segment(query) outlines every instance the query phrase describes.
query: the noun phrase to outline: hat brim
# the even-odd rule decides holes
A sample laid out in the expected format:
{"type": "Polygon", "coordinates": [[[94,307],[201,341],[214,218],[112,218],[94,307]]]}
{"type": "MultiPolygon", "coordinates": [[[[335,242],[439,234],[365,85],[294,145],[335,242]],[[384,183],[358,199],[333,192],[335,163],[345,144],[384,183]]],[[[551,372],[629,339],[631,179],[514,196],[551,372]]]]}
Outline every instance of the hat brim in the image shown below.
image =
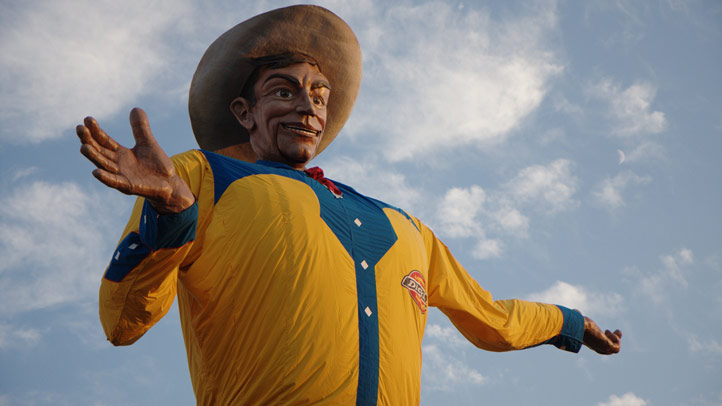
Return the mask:
{"type": "Polygon", "coordinates": [[[323,151],[338,134],[349,117],[360,87],[362,72],[362,58],[359,44],[350,27],[340,18],[325,8],[309,5],[299,5],[274,10],[258,15],[235,26],[216,39],[206,51],[200,61],[192,80],[189,95],[189,112],[193,131],[199,146],[203,149],[214,151],[249,142],[249,134],[240,124],[230,110],[230,103],[239,96],[254,67],[249,59],[291,52],[305,54],[316,60],[321,71],[331,84],[332,90],[328,103],[326,127],[316,153],[323,151]]]}

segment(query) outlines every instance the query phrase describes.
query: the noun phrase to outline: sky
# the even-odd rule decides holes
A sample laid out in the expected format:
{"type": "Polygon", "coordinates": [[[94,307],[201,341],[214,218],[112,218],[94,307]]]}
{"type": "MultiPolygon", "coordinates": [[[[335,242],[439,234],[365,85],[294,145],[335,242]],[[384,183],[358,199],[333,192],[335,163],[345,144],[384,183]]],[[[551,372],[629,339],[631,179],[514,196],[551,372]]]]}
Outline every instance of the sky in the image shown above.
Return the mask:
{"type": "MultiPolygon", "coordinates": [[[[510,353],[486,353],[467,342],[438,309],[430,310],[423,346],[422,405],[722,406],[722,3],[717,0],[515,1],[431,1],[331,0],[317,2],[345,19],[357,35],[363,52],[363,82],[353,113],[335,142],[313,161],[327,176],[410,212],[434,229],[472,276],[496,298],[518,298],[555,303],[582,310],[603,328],[623,330],[621,354],[604,357],[585,348],[577,355],[546,346],[510,353]]],[[[157,139],[170,156],[196,147],[186,110],[190,79],[205,48],[226,29],[260,12],[291,4],[285,1],[172,1],[40,0],[0,4],[0,405],[195,405],[176,307],[132,347],[114,347],[106,341],[97,317],[99,282],[129,215],[134,199],[106,188],[91,176],[93,166],[80,155],[74,127],[90,114],[123,145],[133,146],[127,115],[134,106],[145,108],[157,139]]]]}

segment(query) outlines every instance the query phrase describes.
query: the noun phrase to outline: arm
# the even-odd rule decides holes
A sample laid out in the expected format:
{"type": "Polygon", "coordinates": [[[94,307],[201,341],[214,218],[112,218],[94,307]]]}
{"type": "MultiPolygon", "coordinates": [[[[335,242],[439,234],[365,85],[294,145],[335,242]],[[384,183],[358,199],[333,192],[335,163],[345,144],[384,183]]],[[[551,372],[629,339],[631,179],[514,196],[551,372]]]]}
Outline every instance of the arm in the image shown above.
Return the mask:
{"type": "Polygon", "coordinates": [[[165,315],[171,306],[176,294],[178,270],[194,243],[198,216],[198,205],[194,204],[183,212],[176,214],[159,214],[144,198],[138,198],[133,213],[120,242],[116,248],[102,279],[99,296],[99,312],[102,325],[108,339],[115,345],[128,345],[133,343],[165,315]]]}
{"type": "Polygon", "coordinates": [[[198,208],[191,186],[198,195],[203,164],[198,153],[188,153],[176,158],[176,166],[162,150],[151,133],[145,113],[139,109],[131,111],[130,120],[137,146],[132,149],[123,147],[105,133],[91,117],[76,129],[82,144],[81,153],[98,167],[93,173],[101,182],[124,193],[139,195],[132,215],[102,280],[100,291],[100,318],[108,338],[114,345],[124,345],[133,343],[167,312],[175,298],[178,269],[193,244],[198,216],[198,208]]]}
{"type": "MultiPolygon", "coordinates": [[[[583,343],[589,346],[602,344],[592,349],[601,353],[612,353],[615,344],[605,346],[598,334],[591,333],[596,324],[579,313],[561,306],[517,300],[494,300],[491,294],[480,287],[477,283],[454,258],[446,246],[426,227],[418,221],[429,259],[429,305],[437,307],[446,314],[461,333],[477,347],[492,351],[505,351],[522,349],[542,344],[552,344],[567,351],[578,352],[583,343]]],[[[610,336],[602,334],[609,342],[613,342],[610,336]]],[[[616,351],[620,350],[618,338],[616,344],[616,351]]],[[[617,338],[621,337],[621,331],[618,336],[609,332],[617,338]]]]}

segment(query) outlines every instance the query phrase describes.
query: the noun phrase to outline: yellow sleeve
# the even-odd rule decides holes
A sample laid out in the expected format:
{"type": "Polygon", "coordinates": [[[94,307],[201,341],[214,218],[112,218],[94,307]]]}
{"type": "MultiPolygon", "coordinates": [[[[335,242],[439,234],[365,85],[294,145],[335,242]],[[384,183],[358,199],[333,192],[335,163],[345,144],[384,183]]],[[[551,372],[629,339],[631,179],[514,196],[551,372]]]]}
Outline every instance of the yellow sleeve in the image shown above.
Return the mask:
{"type": "Polygon", "coordinates": [[[428,297],[429,305],[437,307],[447,316],[461,333],[477,347],[491,351],[505,351],[521,349],[545,343],[553,344],[560,348],[575,352],[579,350],[583,333],[583,319],[581,315],[559,306],[548,304],[530,302],[516,299],[508,300],[494,300],[489,292],[483,289],[479,285],[454,258],[447,247],[436,237],[430,229],[417,220],[429,258],[428,297]]]}
{"type": "Polygon", "coordinates": [[[99,295],[99,309],[100,319],[107,338],[115,345],[128,345],[133,343],[166,314],[172,304],[176,294],[178,269],[184,262],[195,241],[199,220],[209,208],[198,200],[208,201],[205,195],[210,193],[212,202],[212,191],[204,186],[204,177],[210,173],[204,157],[199,151],[190,151],[173,157],[176,170],[189,186],[197,199],[193,206],[178,214],[160,215],[142,198],[137,198],[132,214],[102,279],[99,295]]]}

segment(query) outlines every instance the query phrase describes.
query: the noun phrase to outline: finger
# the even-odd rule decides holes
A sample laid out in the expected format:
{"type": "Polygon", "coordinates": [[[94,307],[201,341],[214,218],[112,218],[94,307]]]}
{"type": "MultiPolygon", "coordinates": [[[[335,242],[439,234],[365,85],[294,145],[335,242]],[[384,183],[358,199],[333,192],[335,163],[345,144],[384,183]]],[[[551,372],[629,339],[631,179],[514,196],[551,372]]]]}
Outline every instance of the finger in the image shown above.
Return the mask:
{"type": "Polygon", "coordinates": [[[89,144],[99,149],[100,146],[91,134],[89,129],[84,125],[77,125],[76,128],[76,133],[82,144],[89,144]]]}
{"type": "Polygon", "coordinates": [[[610,331],[606,329],[605,334],[607,341],[606,355],[614,354],[619,352],[621,346],[619,337],[610,331]]]}
{"type": "Polygon", "coordinates": [[[117,151],[120,145],[112,138],[105,133],[94,118],[89,116],[84,119],[85,126],[89,129],[91,134],[96,141],[102,146],[112,151],[117,151]]]}
{"type": "Polygon", "coordinates": [[[109,172],[102,169],[97,169],[92,172],[94,177],[107,186],[115,189],[125,194],[132,194],[131,186],[129,182],[125,177],[115,174],[109,172]]]}
{"type": "Polygon", "coordinates": [[[620,337],[613,333],[609,330],[606,330],[605,333],[606,337],[614,344],[617,345],[620,343],[620,337]]]}
{"type": "Polygon", "coordinates": [[[87,143],[81,144],[80,152],[98,168],[113,173],[118,173],[119,171],[117,164],[112,160],[107,157],[98,151],[93,145],[87,143]]]}
{"type": "Polygon", "coordinates": [[[117,161],[117,157],[116,150],[122,147],[104,133],[92,117],[87,117],[84,121],[86,125],[78,125],[75,131],[83,144],[88,144],[93,147],[96,151],[112,161],[117,161]]]}
{"type": "Polygon", "coordinates": [[[152,134],[146,113],[141,109],[136,107],[131,110],[129,119],[133,134],[136,142],[136,146],[143,145],[150,145],[156,143],[156,141],[152,134]]]}

